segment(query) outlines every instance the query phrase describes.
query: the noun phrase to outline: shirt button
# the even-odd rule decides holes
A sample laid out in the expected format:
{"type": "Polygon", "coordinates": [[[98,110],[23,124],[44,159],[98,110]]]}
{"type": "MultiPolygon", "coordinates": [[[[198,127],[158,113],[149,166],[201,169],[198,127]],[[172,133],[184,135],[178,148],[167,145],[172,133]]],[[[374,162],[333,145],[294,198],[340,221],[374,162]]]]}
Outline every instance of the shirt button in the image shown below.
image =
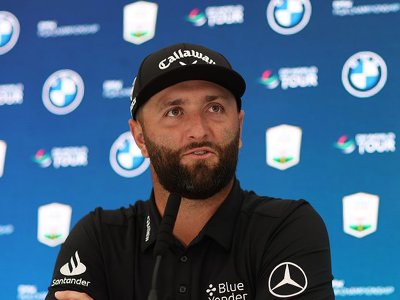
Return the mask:
{"type": "Polygon", "coordinates": [[[182,256],[180,259],[181,262],[186,263],[188,261],[188,257],[186,256],[182,256]]]}
{"type": "Polygon", "coordinates": [[[179,288],[179,293],[183,294],[187,292],[187,287],[184,285],[180,285],[179,288]]]}

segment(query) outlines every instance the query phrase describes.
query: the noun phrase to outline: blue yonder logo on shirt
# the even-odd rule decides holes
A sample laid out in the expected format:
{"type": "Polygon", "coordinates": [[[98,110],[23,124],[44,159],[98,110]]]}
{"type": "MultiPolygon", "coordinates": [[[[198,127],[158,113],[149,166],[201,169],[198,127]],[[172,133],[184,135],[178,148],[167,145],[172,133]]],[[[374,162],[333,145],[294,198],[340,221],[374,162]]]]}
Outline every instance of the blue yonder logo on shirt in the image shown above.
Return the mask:
{"type": "Polygon", "coordinates": [[[245,300],[248,295],[245,288],[244,283],[240,282],[239,283],[235,283],[223,282],[224,283],[219,283],[214,286],[213,284],[209,284],[206,290],[207,295],[209,300],[235,299],[241,299],[245,300]]]}

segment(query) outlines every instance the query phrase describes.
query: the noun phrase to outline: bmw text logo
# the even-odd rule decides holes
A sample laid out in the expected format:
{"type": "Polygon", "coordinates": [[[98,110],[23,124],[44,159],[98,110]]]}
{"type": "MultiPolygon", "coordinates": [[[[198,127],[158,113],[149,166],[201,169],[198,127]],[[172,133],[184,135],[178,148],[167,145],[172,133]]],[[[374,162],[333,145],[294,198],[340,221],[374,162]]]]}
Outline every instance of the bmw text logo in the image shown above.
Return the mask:
{"type": "Polygon", "coordinates": [[[295,296],[303,292],[307,287],[308,282],[307,277],[304,271],[297,265],[291,262],[283,262],[274,268],[269,277],[268,284],[269,292],[273,295],[280,298],[285,298],[295,296]]]}
{"type": "Polygon", "coordinates": [[[139,148],[136,144],[130,132],[125,132],[119,136],[113,144],[110,151],[110,163],[114,171],[118,174],[124,177],[135,177],[141,174],[149,167],[150,161],[148,158],[143,157],[139,148]]]}
{"type": "Polygon", "coordinates": [[[80,104],[83,98],[84,92],[84,84],[82,79],[79,74],[74,71],[65,69],[66,70],[60,70],[52,74],[46,81],[43,87],[42,96],[43,102],[46,108],[51,112],[58,115],[65,115],[75,110],[80,104]]]}
{"type": "Polygon", "coordinates": [[[288,35],[294,34],[300,31],[308,24],[311,14],[312,9],[311,4],[309,0],[270,0],[267,9],[267,20],[271,28],[279,34],[288,35]]]}
{"type": "Polygon", "coordinates": [[[362,98],[370,97],[378,93],[382,89],[386,82],[387,76],[387,68],[385,62],[380,56],[373,52],[364,51],[366,52],[359,52],[351,56],[344,64],[342,72],[342,81],[345,88],[351,95],[362,98]]]}
{"type": "Polygon", "coordinates": [[[4,54],[11,50],[14,46],[19,38],[20,28],[19,22],[17,18],[12,14],[8,12],[4,11],[0,11],[0,55],[4,54]]]}

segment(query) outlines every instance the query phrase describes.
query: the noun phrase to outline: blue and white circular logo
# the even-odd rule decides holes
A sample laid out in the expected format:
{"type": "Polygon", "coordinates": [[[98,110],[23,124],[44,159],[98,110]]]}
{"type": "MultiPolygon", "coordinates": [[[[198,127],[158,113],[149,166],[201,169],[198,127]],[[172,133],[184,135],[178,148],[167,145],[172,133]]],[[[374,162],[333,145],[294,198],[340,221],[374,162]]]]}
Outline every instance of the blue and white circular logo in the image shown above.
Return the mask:
{"type": "Polygon", "coordinates": [[[386,82],[387,78],[387,67],[385,62],[380,56],[373,52],[363,51],[365,52],[359,52],[351,56],[345,63],[342,70],[342,81],[345,88],[348,92],[354,96],[362,98],[370,97],[378,93],[382,89],[386,82]]]}
{"type": "Polygon", "coordinates": [[[5,54],[13,48],[17,41],[19,37],[20,29],[20,25],[18,19],[12,14],[8,12],[4,11],[0,11],[0,55],[5,54]]]}
{"type": "Polygon", "coordinates": [[[69,113],[76,109],[80,104],[83,98],[84,92],[84,84],[82,79],[79,74],[74,71],[65,69],[66,70],[60,70],[52,74],[46,81],[43,88],[42,95],[43,102],[46,108],[51,112],[58,115],[64,115],[69,113]]]}
{"type": "Polygon", "coordinates": [[[129,131],[122,134],[116,139],[111,148],[110,153],[110,163],[114,171],[121,176],[129,178],[138,176],[148,169],[150,164],[150,160],[142,156],[141,151],[135,142],[130,132],[129,131]]]}
{"type": "Polygon", "coordinates": [[[308,23],[310,19],[312,10],[311,4],[309,0],[270,0],[267,9],[267,20],[271,28],[278,33],[285,35],[289,35],[294,34],[302,30],[308,23]]]}

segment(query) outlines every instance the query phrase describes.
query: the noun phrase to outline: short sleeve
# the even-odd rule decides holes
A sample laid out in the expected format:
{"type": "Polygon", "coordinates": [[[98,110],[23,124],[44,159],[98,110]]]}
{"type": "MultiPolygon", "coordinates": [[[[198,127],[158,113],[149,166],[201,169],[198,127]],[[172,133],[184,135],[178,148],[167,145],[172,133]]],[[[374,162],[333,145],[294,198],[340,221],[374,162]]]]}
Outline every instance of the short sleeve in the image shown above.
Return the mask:
{"type": "Polygon", "coordinates": [[[104,263],[101,252],[101,246],[95,226],[94,218],[94,214],[89,214],[82,219],[76,224],[61,248],[56,261],[53,275],[46,300],[55,300],[54,294],[56,291],[71,290],[85,293],[97,300],[104,300],[108,299],[104,271],[104,263]]]}
{"type": "Polygon", "coordinates": [[[327,300],[334,299],[332,284],[331,261],[329,240],[326,228],[322,219],[318,214],[308,203],[304,201],[299,205],[297,200],[297,207],[289,209],[290,212],[280,219],[274,231],[273,237],[266,247],[263,259],[262,267],[257,282],[256,300],[277,299],[287,298],[292,299],[304,299],[327,300]]]}

